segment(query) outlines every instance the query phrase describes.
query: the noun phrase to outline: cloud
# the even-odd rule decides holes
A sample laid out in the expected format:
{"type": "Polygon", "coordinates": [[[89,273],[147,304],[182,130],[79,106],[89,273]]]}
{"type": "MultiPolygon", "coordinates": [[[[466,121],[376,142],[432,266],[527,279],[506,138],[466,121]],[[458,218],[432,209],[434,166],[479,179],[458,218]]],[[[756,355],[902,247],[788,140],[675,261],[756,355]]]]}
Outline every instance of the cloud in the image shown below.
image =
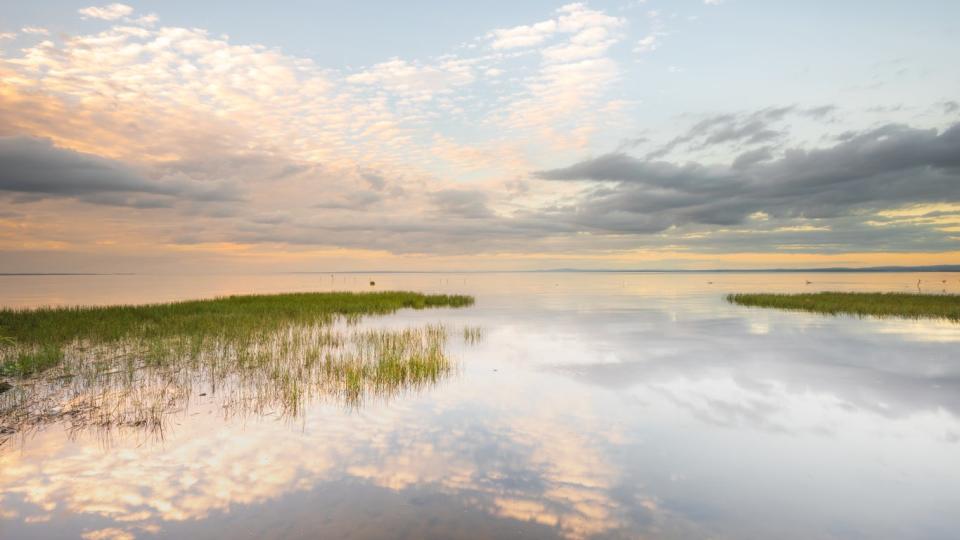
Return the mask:
{"type": "Polygon", "coordinates": [[[813,150],[790,149],[773,161],[765,151],[740,155],[731,167],[690,163],[679,165],[667,162],[643,160],[622,153],[605,155],[564,168],[536,173],[537,178],[554,181],[584,181],[595,186],[574,205],[554,213],[555,218],[570,220],[589,229],[612,232],[655,233],[687,225],[734,226],[744,224],[750,214],[761,212],[776,218],[830,219],[860,214],[864,212],[914,203],[960,200],[957,189],[960,184],[960,123],[940,132],[897,125],[889,125],[859,134],[832,147],[813,150]]]}
{"type": "Polygon", "coordinates": [[[74,197],[89,203],[144,208],[169,207],[179,198],[201,201],[214,201],[233,200],[237,198],[233,190],[221,185],[202,185],[181,180],[166,182],[153,181],[126,165],[100,157],[55,147],[50,141],[25,137],[1,137],[0,143],[0,192],[15,194],[22,200],[37,200],[49,197],[74,197]]]}
{"type": "Polygon", "coordinates": [[[361,176],[369,185],[373,189],[377,191],[381,191],[387,186],[387,180],[378,172],[369,170],[361,171],[361,176]]]}
{"type": "Polygon", "coordinates": [[[560,16],[557,20],[557,31],[574,34],[566,42],[548,47],[540,51],[546,62],[568,62],[597,57],[606,53],[609,48],[619,40],[618,36],[614,35],[614,31],[626,23],[623,19],[611,16],[599,11],[592,10],[581,4],[569,4],[559,9],[560,16]]]}
{"type": "Polygon", "coordinates": [[[553,19],[530,25],[523,25],[505,29],[495,29],[487,35],[491,40],[491,47],[495,49],[510,49],[538,45],[542,43],[557,31],[557,23],[553,19]]]}
{"type": "Polygon", "coordinates": [[[798,114],[819,120],[836,109],[832,106],[817,107],[812,109],[801,109],[795,106],[772,107],[746,113],[727,113],[711,115],[696,123],[683,134],[647,154],[648,159],[665,157],[679,147],[684,147],[689,150],[700,150],[720,145],[746,146],[771,143],[785,137],[787,129],[779,124],[791,114],[798,114]]]}
{"type": "Polygon", "coordinates": [[[765,122],[758,120],[754,120],[744,124],[738,125],[726,125],[718,128],[706,137],[703,143],[705,145],[712,145],[725,143],[742,141],[748,144],[756,144],[766,142],[781,136],[779,132],[768,128],[765,122]]]}
{"type": "Polygon", "coordinates": [[[816,119],[820,119],[830,115],[837,111],[837,107],[833,105],[826,105],[822,106],[814,107],[799,111],[801,114],[816,119]]]}
{"type": "MultiPolygon", "coordinates": [[[[894,207],[902,196],[885,203],[847,203],[836,194],[786,196],[786,185],[802,186],[789,164],[797,157],[789,123],[839,122],[836,107],[797,105],[706,116],[671,137],[659,136],[651,125],[640,131],[629,110],[641,101],[629,94],[635,82],[626,71],[630,45],[651,51],[668,34],[663,25],[671,16],[646,13],[650,27],[623,44],[629,30],[626,19],[578,3],[565,5],[547,16],[486,33],[453,53],[421,59],[396,57],[353,69],[327,69],[308,59],[255,43],[237,43],[203,29],[156,25],[156,17],[107,6],[84,8],[82,16],[116,22],[93,33],[51,37],[0,56],[0,136],[6,136],[2,194],[7,201],[34,203],[27,214],[46,217],[63,226],[100,211],[74,202],[157,209],[148,222],[137,221],[145,243],[190,239],[195,243],[278,244],[277,250],[324,247],[428,253],[630,250],[642,246],[693,245],[702,240],[686,235],[704,223],[722,224],[711,234],[718,247],[747,245],[737,234],[758,230],[756,243],[775,249],[777,241],[800,237],[825,242],[880,242],[883,231],[919,246],[932,223],[885,223],[882,228],[855,222],[809,223],[813,219],[840,220],[866,208],[894,207]],[[622,169],[624,177],[588,182],[536,181],[527,171],[554,167],[569,155],[591,155],[620,139],[622,149],[642,147],[645,157],[617,153],[592,160],[592,168],[622,169]],[[770,223],[753,223],[748,215],[769,206],[770,223]],[[624,179],[638,170],[662,184],[624,179]],[[808,217],[830,209],[840,217],[808,217]],[[13,177],[6,161],[22,164],[13,177]]],[[[919,191],[926,191],[946,169],[918,167],[919,191]]],[[[98,236],[94,219],[87,219],[86,239],[98,236]]],[[[864,134],[852,130],[841,143],[856,143],[864,134]]],[[[809,159],[808,171],[824,165],[809,159]]]]}
{"type": "Polygon", "coordinates": [[[638,41],[634,49],[635,52],[641,54],[651,52],[659,48],[658,36],[654,34],[646,36],[638,41]]]}
{"type": "Polygon", "coordinates": [[[731,166],[732,169],[741,170],[749,167],[757,163],[771,159],[773,155],[770,147],[762,147],[742,153],[733,162],[731,166]]]}
{"type": "Polygon", "coordinates": [[[486,192],[478,190],[454,189],[448,189],[432,193],[432,201],[439,212],[444,216],[473,219],[493,217],[493,215],[487,204],[489,196],[486,192]]]}
{"type": "Polygon", "coordinates": [[[552,43],[539,49],[541,61],[537,72],[524,80],[523,88],[511,96],[497,113],[497,123],[520,136],[537,136],[539,148],[550,147],[566,149],[584,147],[593,133],[618,114],[607,106],[615,100],[606,94],[620,75],[619,65],[610,53],[612,47],[622,39],[621,30],[627,21],[574,2],[558,9],[551,34],[554,39],[552,43]]]}
{"type": "Polygon", "coordinates": [[[322,209],[365,210],[383,200],[383,196],[375,192],[367,191],[342,191],[324,198],[324,200],[314,205],[314,208],[322,209]]]}
{"type": "Polygon", "coordinates": [[[558,8],[556,18],[529,25],[523,25],[510,28],[493,30],[487,36],[493,49],[498,50],[529,47],[542,44],[549,39],[562,34],[570,35],[568,40],[542,49],[541,53],[547,62],[565,62],[600,56],[619,39],[611,32],[624,25],[624,20],[589,8],[581,3],[571,3],[558,8]]]}
{"type": "Polygon", "coordinates": [[[130,169],[97,156],[56,148],[49,141],[22,137],[0,138],[0,162],[3,166],[0,170],[0,191],[62,195],[78,195],[108,192],[135,192],[170,195],[173,191],[152,183],[130,169]]]}
{"type": "Polygon", "coordinates": [[[472,83],[476,78],[469,63],[455,59],[449,59],[434,65],[418,65],[396,58],[385,62],[377,64],[361,72],[349,76],[345,79],[351,83],[362,85],[377,85],[394,93],[421,100],[431,100],[436,94],[448,92],[456,87],[472,83]]]}
{"type": "Polygon", "coordinates": [[[91,18],[112,21],[131,15],[133,12],[133,8],[127,5],[118,3],[113,3],[108,5],[98,7],[94,6],[79,9],[78,12],[84,18],[91,18]]]}

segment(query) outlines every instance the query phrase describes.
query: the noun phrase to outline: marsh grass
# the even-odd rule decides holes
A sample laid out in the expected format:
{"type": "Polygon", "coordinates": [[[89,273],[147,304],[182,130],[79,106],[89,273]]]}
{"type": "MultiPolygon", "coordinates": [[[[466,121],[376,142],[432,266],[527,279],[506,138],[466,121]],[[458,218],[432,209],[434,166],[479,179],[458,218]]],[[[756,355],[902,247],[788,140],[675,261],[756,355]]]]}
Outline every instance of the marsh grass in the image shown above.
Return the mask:
{"type": "Polygon", "coordinates": [[[9,376],[30,376],[53,367],[62,356],[56,352],[73,343],[99,344],[136,341],[142,344],[143,352],[150,361],[162,364],[169,355],[178,358],[186,354],[197,354],[209,342],[221,341],[235,343],[250,342],[283,326],[331,323],[336,317],[355,323],[361,316],[391,313],[403,308],[458,307],[472,304],[472,298],[466,296],[430,295],[408,292],[379,292],[375,293],[311,293],[235,296],[205,300],[134,306],[44,308],[33,310],[0,310],[0,332],[7,340],[0,343],[0,373],[9,376]]]}
{"type": "Polygon", "coordinates": [[[933,318],[960,321],[960,295],[938,294],[836,292],[822,292],[818,293],[782,294],[757,293],[753,294],[729,294],[726,299],[732,303],[745,306],[805,311],[835,315],[842,314],[865,316],[913,318],[933,318]]]}
{"type": "Polygon", "coordinates": [[[4,433],[25,432],[53,422],[65,422],[71,433],[92,428],[107,431],[120,427],[136,427],[161,436],[170,415],[186,409],[192,399],[214,400],[224,415],[276,412],[285,417],[298,417],[310,401],[328,399],[356,408],[369,399],[385,399],[432,384],[449,374],[453,366],[445,351],[448,331],[442,324],[396,330],[360,328],[364,315],[390,313],[398,309],[470,305],[472,298],[459,296],[427,296],[414,293],[322,293],[287,295],[235,297],[149,306],[96,308],[69,308],[0,312],[2,331],[13,339],[0,346],[0,364],[6,377],[13,377],[14,388],[0,395],[0,425],[4,433]]]}
{"type": "Polygon", "coordinates": [[[463,328],[463,334],[464,342],[469,345],[475,345],[481,342],[483,337],[483,333],[481,327],[467,326],[463,328]]]}

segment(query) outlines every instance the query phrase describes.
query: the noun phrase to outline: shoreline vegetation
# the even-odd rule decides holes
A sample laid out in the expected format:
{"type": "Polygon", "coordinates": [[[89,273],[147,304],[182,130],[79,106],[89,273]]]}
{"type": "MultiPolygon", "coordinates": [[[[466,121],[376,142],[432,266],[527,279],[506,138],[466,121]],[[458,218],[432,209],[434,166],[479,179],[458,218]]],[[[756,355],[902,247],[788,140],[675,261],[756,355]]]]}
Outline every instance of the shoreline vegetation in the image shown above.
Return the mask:
{"type": "Polygon", "coordinates": [[[172,340],[200,347],[207,340],[243,341],[287,325],[328,324],[338,317],[357,319],[365,315],[384,315],[406,308],[461,307],[473,304],[473,297],[456,295],[428,295],[411,292],[382,292],[360,293],[336,292],[230,296],[210,299],[139,305],[56,307],[33,309],[0,309],[0,375],[22,377],[40,373],[60,363],[67,344],[79,341],[97,345],[133,340],[144,344],[148,356],[163,357],[162,343],[172,340]]]}
{"type": "MultiPolygon", "coordinates": [[[[358,324],[365,316],[390,314],[399,310],[470,306],[472,296],[422,294],[410,292],[379,292],[371,293],[307,293],[241,296],[138,306],[66,307],[0,311],[0,424],[0,446],[7,436],[64,420],[70,433],[93,427],[107,432],[116,427],[137,427],[161,435],[168,415],[185,409],[191,400],[214,401],[226,414],[275,413],[296,418],[311,400],[328,399],[356,408],[367,398],[386,398],[435,383],[450,373],[453,365],[445,350],[449,329],[441,323],[409,328],[372,328],[358,324]]],[[[464,329],[464,340],[470,345],[481,337],[479,329],[464,329]]]]}
{"type": "Polygon", "coordinates": [[[960,323],[960,295],[950,294],[880,293],[840,292],[819,292],[815,293],[781,294],[769,293],[740,293],[727,295],[726,300],[731,303],[749,307],[772,308],[784,310],[813,312],[823,314],[906,318],[913,319],[944,319],[960,323]]]}

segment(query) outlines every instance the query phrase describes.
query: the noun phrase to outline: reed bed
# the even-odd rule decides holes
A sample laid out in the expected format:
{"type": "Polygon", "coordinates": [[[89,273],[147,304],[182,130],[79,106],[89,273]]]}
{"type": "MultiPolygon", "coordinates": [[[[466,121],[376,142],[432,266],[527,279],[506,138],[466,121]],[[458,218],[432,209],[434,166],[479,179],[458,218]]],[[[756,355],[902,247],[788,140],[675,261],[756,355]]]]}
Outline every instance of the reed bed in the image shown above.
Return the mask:
{"type": "Polygon", "coordinates": [[[960,295],[944,294],[878,293],[839,292],[821,292],[817,293],[783,294],[758,293],[754,294],[731,294],[726,297],[729,302],[745,306],[807,311],[834,315],[845,314],[860,316],[894,317],[918,319],[923,318],[945,319],[953,321],[960,321],[960,295]]]}
{"type": "Polygon", "coordinates": [[[310,402],[327,398],[354,408],[369,399],[385,399],[432,384],[451,373],[452,363],[445,350],[448,331],[442,324],[400,329],[363,329],[359,324],[363,315],[389,313],[398,309],[470,305],[470,297],[428,296],[411,293],[324,293],[320,294],[233,297],[204,301],[133,307],[71,308],[0,312],[3,330],[14,335],[0,347],[0,358],[13,388],[0,394],[0,438],[36,429],[53,422],[65,422],[71,433],[92,428],[106,432],[119,427],[136,427],[161,436],[170,415],[185,410],[193,399],[213,400],[224,415],[276,412],[285,417],[298,417],[310,402]]]}
{"type": "Polygon", "coordinates": [[[212,299],[148,305],[95,307],[62,307],[27,310],[0,310],[0,375],[23,377],[37,374],[59,364],[63,359],[64,348],[73,343],[97,344],[134,341],[139,342],[150,360],[163,363],[165,356],[171,353],[178,358],[186,353],[196,354],[209,340],[242,343],[286,325],[326,324],[339,317],[351,321],[366,315],[388,314],[404,308],[461,307],[473,304],[473,297],[452,295],[427,295],[410,292],[377,292],[373,293],[311,293],[235,296],[212,299]],[[171,341],[181,347],[171,349],[171,341]]]}

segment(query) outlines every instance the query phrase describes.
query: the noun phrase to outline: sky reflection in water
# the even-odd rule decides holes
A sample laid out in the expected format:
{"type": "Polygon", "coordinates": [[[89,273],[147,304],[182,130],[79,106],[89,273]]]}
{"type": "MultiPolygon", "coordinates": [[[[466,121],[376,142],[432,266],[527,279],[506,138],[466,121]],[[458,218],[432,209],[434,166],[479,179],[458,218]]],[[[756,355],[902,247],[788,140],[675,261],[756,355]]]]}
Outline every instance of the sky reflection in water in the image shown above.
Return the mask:
{"type": "MultiPolygon", "coordinates": [[[[638,537],[800,538],[821,537],[953,538],[960,534],[960,458],[960,365],[956,358],[960,326],[952,322],[861,319],[745,308],[724,303],[726,292],[813,290],[910,290],[919,277],[907,274],[800,274],[640,275],[618,274],[393,274],[375,276],[377,288],[474,293],[478,304],[462,310],[408,311],[364,323],[376,327],[401,328],[441,322],[450,327],[480,326],[484,339],[470,347],[453,331],[448,347],[458,369],[437,384],[353,408],[327,401],[312,404],[296,419],[254,415],[224,417],[213,399],[192,398],[188,409],[172,417],[161,442],[121,430],[108,440],[87,433],[71,439],[56,425],[0,449],[0,537],[197,538],[250,534],[280,538],[323,537],[638,537]]],[[[0,277],[0,298],[9,305],[149,301],[249,292],[369,288],[367,275],[193,276],[0,277]]],[[[931,282],[946,279],[960,289],[960,275],[921,275],[931,282]]]]}

